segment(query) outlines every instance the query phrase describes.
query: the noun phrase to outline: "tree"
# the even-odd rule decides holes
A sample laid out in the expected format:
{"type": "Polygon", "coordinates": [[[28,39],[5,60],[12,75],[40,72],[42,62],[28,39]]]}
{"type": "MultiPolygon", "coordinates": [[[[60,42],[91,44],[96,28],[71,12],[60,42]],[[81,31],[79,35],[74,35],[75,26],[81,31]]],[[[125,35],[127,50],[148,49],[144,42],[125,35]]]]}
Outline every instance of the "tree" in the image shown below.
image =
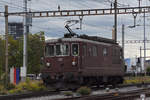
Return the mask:
{"type": "Polygon", "coordinates": [[[14,41],[13,37],[9,36],[9,51],[8,49],[9,53],[9,68],[12,67],[21,67],[23,62],[23,59],[22,61],[23,57],[23,39],[22,38],[15,40],[14,41]]]}
{"type": "Polygon", "coordinates": [[[41,59],[44,55],[44,42],[45,44],[44,32],[40,32],[35,34],[31,34],[29,35],[28,44],[28,70],[27,68],[28,72],[29,73],[39,73],[42,66],[41,61],[41,59]]]}
{"type": "MultiPolygon", "coordinates": [[[[41,59],[44,55],[44,45],[45,41],[44,32],[38,32],[40,33],[33,34],[29,34],[28,39],[27,50],[28,48],[28,64],[27,69],[28,73],[34,73],[36,74],[40,72],[40,68],[42,67],[41,59]]],[[[23,65],[23,38],[20,38],[16,40],[11,36],[9,36],[8,39],[9,46],[8,47],[8,61],[9,59],[8,64],[8,66],[9,68],[14,67],[22,67],[23,65]]],[[[0,37],[0,76],[5,70],[5,40],[0,37]]]]}
{"type": "Polygon", "coordinates": [[[146,72],[149,73],[150,73],[150,65],[148,68],[147,66],[146,72]]]}

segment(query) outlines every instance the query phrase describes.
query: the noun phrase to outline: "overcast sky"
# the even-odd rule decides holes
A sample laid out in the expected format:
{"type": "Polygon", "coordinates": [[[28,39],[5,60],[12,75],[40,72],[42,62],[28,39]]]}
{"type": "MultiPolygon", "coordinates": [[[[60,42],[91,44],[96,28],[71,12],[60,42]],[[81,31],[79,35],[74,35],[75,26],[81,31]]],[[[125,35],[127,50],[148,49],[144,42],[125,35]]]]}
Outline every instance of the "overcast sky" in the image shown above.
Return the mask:
{"type": "MultiPolygon", "coordinates": [[[[78,9],[87,9],[96,8],[94,9],[110,8],[111,6],[111,2],[115,1],[113,0],[30,0],[32,1],[28,1],[28,8],[29,8],[33,11],[53,10],[57,10],[59,4],[61,10],[78,9]]],[[[79,34],[83,34],[100,36],[102,37],[111,38],[112,36],[112,28],[114,24],[114,16],[112,15],[109,15],[105,16],[84,16],[83,19],[82,30],[75,30],[81,25],[77,24],[72,27],[71,27],[73,31],[79,34]]],[[[33,19],[32,27],[30,27],[30,31],[31,33],[35,33],[40,31],[44,31],[47,38],[48,37],[62,37],[64,33],[68,32],[67,31],[64,27],[66,21],[69,20],[79,20],[79,17],[58,17],[56,18],[39,18],[33,19]]],[[[125,40],[143,40],[143,26],[141,26],[134,28],[128,28],[128,26],[133,25],[134,21],[133,20],[133,16],[132,14],[130,15],[118,15],[118,39],[120,42],[121,38],[121,25],[125,23],[125,40]]],[[[18,12],[23,11],[23,0],[0,0],[0,12],[5,10],[4,9],[4,5],[8,5],[9,7],[9,12],[18,12]]],[[[141,45],[143,48],[143,44],[131,44],[129,45],[125,45],[125,57],[132,57],[139,56],[139,49],[141,45]]],[[[138,0],[118,0],[119,4],[118,6],[121,7],[133,7],[138,6],[138,0]]],[[[150,18],[146,18],[146,36],[149,41],[150,39],[150,30],[149,26],[150,18]]],[[[22,22],[24,18],[20,17],[9,17],[9,22],[22,22]]],[[[1,35],[3,33],[4,35],[4,18],[0,17],[0,31],[1,35]]],[[[137,17],[136,22],[138,24],[143,25],[143,14],[139,14],[137,17]]],[[[150,4],[149,0],[142,0],[141,5],[144,6],[150,6],[150,4]]],[[[148,45],[147,43],[147,49],[149,46],[148,45]]],[[[148,52],[147,55],[149,54],[148,52]]]]}

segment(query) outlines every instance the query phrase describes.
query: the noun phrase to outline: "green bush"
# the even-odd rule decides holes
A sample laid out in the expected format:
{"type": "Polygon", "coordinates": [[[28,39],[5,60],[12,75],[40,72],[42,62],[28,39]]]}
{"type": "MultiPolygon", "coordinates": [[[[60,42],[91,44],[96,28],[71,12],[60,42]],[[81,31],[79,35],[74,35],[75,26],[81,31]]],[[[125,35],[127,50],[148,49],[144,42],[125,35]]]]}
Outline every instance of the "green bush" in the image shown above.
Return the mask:
{"type": "Polygon", "coordinates": [[[15,87],[17,88],[21,88],[23,90],[27,90],[27,88],[28,84],[25,82],[21,82],[15,87]]]}
{"type": "Polygon", "coordinates": [[[14,89],[10,90],[9,89],[8,93],[13,94],[17,93],[16,92],[16,90],[14,89]]]}
{"type": "Polygon", "coordinates": [[[8,93],[13,94],[17,93],[21,93],[22,91],[22,89],[21,88],[17,88],[15,89],[9,90],[8,93]]]}
{"type": "Polygon", "coordinates": [[[2,91],[0,91],[0,94],[3,95],[8,94],[8,90],[7,92],[5,89],[2,91]]]}
{"type": "Polygon", "coordinates": [[[40,91],[40,85],[39,87],[38,83],[29,83],[28,87],[29,85],[28,90],[31,91],[40,91]]]}
{"type": "Polygon", "coordinates": [[[67,91],[63,93],[65,96],[73,96],[73,92],[69,91],[67,91]]]}
{"type": "Polygon", "coordinates": [[[35,81],[31,81],[28,79],[27,78],[26,82],[21,82],[17,85],[16,86],[15,88],[8,91],[8,93],[12,94],[17,93],[25,92],[30,91],[37,91],[46,90],[46,87],[41,83],[43,82],[35,81]]]}
{"type": "Polygon", "coordinates": [[[30,82],[28,86],[30,86],[27,88],[31,91],[38,91],[45,90],[47,88],[40,82],[30,82]]]}
{"type": "Polygon", "coordinates": [[[9,90],[13,89],[17,86],[14,84],[10,83],[9,85],[8,83],[7,90],[9,90]]]}
{"type": "Polygon", "coordinates": [[[4,90],[4,86],[2,85],[0,85],[0,91],[4,90]]]}
{"type": "Polygon", "coordinates": [[[3,85],[0,85],[0,94],[7,94],[7,91],[5,89],[3,85]]]}
{"type": "Polygon", "coordinates": [[[150,66],[146,68],[146,72],[149,73],[150,73],[150,66]]]}
{"type": "Polygon", "coordinates": [[[77,92],[78,94],[83,95],[89,95],[91,93],[91,89],[87,87],[82,87],[78,89],[77,92]]]}

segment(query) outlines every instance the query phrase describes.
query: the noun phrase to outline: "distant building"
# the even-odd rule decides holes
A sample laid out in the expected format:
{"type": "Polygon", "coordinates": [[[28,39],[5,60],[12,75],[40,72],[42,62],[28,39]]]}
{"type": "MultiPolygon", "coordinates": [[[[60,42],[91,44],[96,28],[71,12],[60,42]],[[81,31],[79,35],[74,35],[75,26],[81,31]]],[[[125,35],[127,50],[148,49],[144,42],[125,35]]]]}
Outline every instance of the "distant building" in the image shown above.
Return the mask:
{"type": "Polygon", "coordinates": [[[136,73],[141,72],[142,68],[141,70],[141,63],[139,67],[137,64],[137,58],[126,58],[125,60],[125,64],[127,67],[126,73],[127,71],[127,73],[138,72],[136,73]]]}
{"type": "Polygon", "coordinates": [[[145,63],[145,67],[144,64],[144,58],[139,59],[137,58],[126,58],[125,61],[125,63],[127,67],[127,73],[134,72],[134,71],[139,72],[146,72],[146,70],[149,66],[150,68],[150,60],[146,60],[145,63]],[[136,70],[134,70],[132,66],[136,66],[136,70]],[[138,62],[138,60],[139,60],[139,61],[138,62]]]}
{"type": "Polygon", "coordinates": [[[125,71],[129,72],[132,72],[131,64],[131,60],[132,59],[128,58],[126,59],[125,60],[125,65],[127,66],[127,70],[125,71]]]}
{"type": "Polygon", "coordinates": [[[150,60],[146,60],[145,64],[145,68],[146,70],[149,66],[150,68],[150,60]]]}
{"type": "Polygon", "coordinates": [[[23,36],[23,32],[24,26],[23,28],[23,23],[11,22],[13,23],[8,23],[8,33],[14,37],[14,39],[17,39],[23,36]]]}

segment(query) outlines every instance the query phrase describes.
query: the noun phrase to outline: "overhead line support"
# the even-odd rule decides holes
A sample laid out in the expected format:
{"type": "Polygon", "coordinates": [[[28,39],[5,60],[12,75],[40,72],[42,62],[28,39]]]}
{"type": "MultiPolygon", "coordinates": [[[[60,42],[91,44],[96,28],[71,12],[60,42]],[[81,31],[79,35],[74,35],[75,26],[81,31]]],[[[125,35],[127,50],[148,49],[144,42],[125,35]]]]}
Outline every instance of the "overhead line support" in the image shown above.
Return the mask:
{"type": "MultiPolygon", "coordinates": [[[[134,43],[132,44],[139,43],[144,43],[144,40],[128,40],[124,41],[125,44],[134,43]]],[[[145,40],[146,43],[150,43],[150,40],[145,40]]],[[[121,41],[117,41],[117,43],[123,43],[121,41]]]]}
{"type": "MultiPolygon", "coordinates": [[[[31,13],[33,18],[48,17],[59,17],[74,16],[85,16],[100,15],[114,15],[115,13],[115,9],[111,9],[112,8],[108,9],[93,9],[77,10],[69,10],[53,11],[46,11],[32,12],[32,11],[28,13],[31,13]]],[[[133,7],[121,8],[117,8],[117,14],[133,14],[133,12],[136,13],[144,13],[144,9],[145,9],[145,13],[146,13],[150,12],[150,6],[144,6],[142,7],[133,7]],[[138,10],[141,9],[140,11],[138,10]]],[[[12,12],[14,13],[9,13],[9,15],[14,16],[25,16],[26,12],[12,12]]]]}
{"type": "Polygon", "coordinates": [[[5,18],[5,85],[7,88],[8,84],[8,7],[9,6],[5,5],[5,14],[4,12],[5,18]]]}
{"type": "Polygon", "coordinates": [[[115,36],[114,39],[116,43],[117,40],[117,10],[118,12],[117,7],[117,0],[115,0],[114,7],[114,32],[115,36]]]}

